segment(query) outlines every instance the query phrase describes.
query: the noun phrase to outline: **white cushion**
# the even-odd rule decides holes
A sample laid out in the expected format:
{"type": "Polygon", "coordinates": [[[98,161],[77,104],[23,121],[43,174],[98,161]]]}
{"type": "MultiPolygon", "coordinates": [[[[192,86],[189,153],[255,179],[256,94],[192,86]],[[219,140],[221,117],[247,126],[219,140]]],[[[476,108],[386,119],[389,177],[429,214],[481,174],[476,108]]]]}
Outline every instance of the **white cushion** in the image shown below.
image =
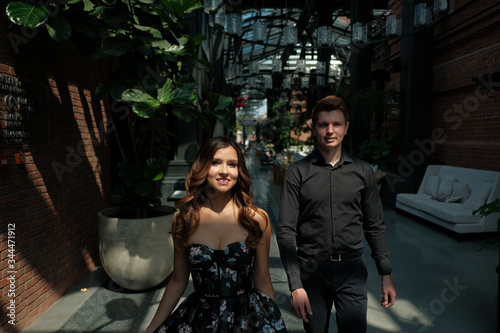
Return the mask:
{"type": "Polygon", "coordinates": [[[461,203],[462,202],[464,202],[469,198],[470,192],[471,191],[467,183],[454,182],[453,184],[453,188],[452,195],[454,196],[458,196],[462,197],[461,203]]]}
{"type": "Polygon", "coordinates": [[[451,194],[443,193],[439,193],[431,197],[431,199],[441,202],[448,203],[453,203],[458,202],[462,200],[462,197],[460,196],[456,196],[451,194]]]}
{"type": "Polygon", "coordinates": [[[473,189],[471,193],[469,198],[463,204],[464,208],[471,210],[475,210],[477,209],[485,203],[490,193],[493,184],[490,182],[483,182],[485,181],[481,182],[479,186],[473,189]]]}
{"type": "Polygon", "coordinates": [[[446,175],[442,175],[442,176],[439,183],[438,192],[439,193],[451,194],[453,189],[453,185],[456,179],[454,176],[446,175]]]}
{"type": "Polygon", "coordinates": [[[424,202],[429,201],[431,197],[429,195],[423,194],[402,193],[398,193],[396,197],[396,200],[401,203],[415,209],[421,209],[421,203],[424,202]]]}
{"type": "Polygon", "coordinates": [[[474,216],[471,211],[463,208],[463,204],[459,203],[446,203],[440,202],[433,200],[429,200],[426,202],[421,202],[421,208],[422,212],[432,215],[445,221],[449,223],[460,224],[479,223],[481,219],[478,215],[474,216]]]}
{"type": "Polygon", "coordinates": [[[440,177],[438,176],[431,176],[427,178],[425,188],[424,193],[429,195],[431,196],[437,194],[440,180],[440,177]]]}

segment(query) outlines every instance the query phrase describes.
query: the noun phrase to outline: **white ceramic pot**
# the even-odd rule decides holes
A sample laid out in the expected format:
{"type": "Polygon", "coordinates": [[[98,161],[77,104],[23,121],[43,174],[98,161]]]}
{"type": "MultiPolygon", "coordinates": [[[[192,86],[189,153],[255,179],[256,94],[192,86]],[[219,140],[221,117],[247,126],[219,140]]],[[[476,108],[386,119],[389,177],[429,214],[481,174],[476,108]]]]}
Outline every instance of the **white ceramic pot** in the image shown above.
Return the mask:
{"type": "Polygon", "coordinates": [[[105,271],[113,281],[124,288],[131,290],[145,290],[157,286],[166,279],[173,269],[173,241],[170,234],[172,223],[172,218],[175,212],[174,207],[159,207],[160,216],[141,219],[115,217],[125,209],[117,207],[108,208],[98,212],[99,249],[101,262],[105,271]]]}

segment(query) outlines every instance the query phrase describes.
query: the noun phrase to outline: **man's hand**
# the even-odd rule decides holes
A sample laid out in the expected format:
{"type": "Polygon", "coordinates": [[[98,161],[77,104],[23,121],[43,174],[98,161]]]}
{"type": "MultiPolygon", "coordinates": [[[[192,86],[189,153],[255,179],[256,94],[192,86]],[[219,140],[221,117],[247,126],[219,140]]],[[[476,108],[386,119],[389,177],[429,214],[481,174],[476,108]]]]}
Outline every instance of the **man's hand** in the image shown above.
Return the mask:
{"type": "Polygon", "coordinates": [[[396,293],[392,280],[391,275],[386,275],[382,276],[382,289],[383,295],[382,299],[381,304],[384,308],[388,308],[393,305],[394,305],[396,298],[396,293]]]}
{"type": "Polygon", "coordinates": [[[312,315],[312,311],[306,291],[302,287],[293,291],[291,297],[291,309],[293,314],[307,323],[309,322],[307,315],[312,315]]]}

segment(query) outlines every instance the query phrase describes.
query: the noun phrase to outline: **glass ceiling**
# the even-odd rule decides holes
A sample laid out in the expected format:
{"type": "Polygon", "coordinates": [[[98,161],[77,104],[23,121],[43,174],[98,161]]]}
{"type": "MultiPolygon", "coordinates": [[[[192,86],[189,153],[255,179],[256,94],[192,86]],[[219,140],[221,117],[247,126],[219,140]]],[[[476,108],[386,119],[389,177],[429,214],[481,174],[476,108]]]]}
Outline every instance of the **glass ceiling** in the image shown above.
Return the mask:
{"type": "MultiPolygon", "coordinates": [[[[248,87],[248,79],[253,76],[250,66],[252,62],[258,62],[258,74],[256,78],[260,82],[270,82],[273,71],[273,60],[281,59],[280,73],[295,75],[297,71],[297,60],[305,58],[306,68],[305,75],[315,72],[319,54],[323,48],[328,50],[330,57],[330,66],[337,66],[339,75],[345,76],[349,65],[351,37],[350,19],[347,13],[341,10],[334,11],[332,17],[331,34],[329,38],[330,44],[323,46],[318,44],[318,13],[314,12],[304,15],[305,10],[301,8],[250,8],[241,10],[241,20],[242,30],[240,36],[228,35],[225,51],[225,61],[228,65],[235,64],[241,65],[238,75],[226,76],[229,82],[235,83],[234,79],[242,79],[236,84],[248,87]],[[284,32],[286,26],[295,26],[298,32],[296,43],[291,44],[286,42],[284,32]],[[254,26],[260,22],[266,22],[267,28],[263,40],[255,41],[254,26]]],[[[226,22],[226,32],[228,27],[226,22]]]]}

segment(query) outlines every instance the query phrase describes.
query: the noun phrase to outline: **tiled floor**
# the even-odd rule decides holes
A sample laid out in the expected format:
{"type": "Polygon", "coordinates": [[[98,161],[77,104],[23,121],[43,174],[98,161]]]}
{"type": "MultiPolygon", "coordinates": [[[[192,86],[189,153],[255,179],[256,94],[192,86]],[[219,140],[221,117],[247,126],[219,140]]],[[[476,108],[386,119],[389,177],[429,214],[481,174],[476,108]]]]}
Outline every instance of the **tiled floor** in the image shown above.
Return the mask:
{"type": "MultiPolygon", "coordinates": [[[[380,279],[377,275],[375,266],[369,257],[369,249],[366,256],[369,270],[369,294],[368,333],[392,332],[459,333],[496,333],[498,282],[498,274],[494,271],[499,262],[499,247],[487,242],[493,237],[484,235],[463,237],[459,242],[452,234],[405,214],[400,214],[386,207],[385,212],[389,248],[394,269],[393,278],[398,294],[396,305],[386,310],[379,305],[380,293],[380,279]]],[[[99,269],[91,274],[68,292],[65,296],[27,329],[22,333],[131,332],[143,332],[153,315],[163,291],[161,287],[145,292],[128,292],[111,283],[103,271],[99,269]],[[80,288],[87,288],[87,292],[81,293],[80,288]]],[[[252,172],[254,192],[256,203],[268,211],[275,232],[280,187],[272,182],[272,166],[262,166],[249,157],[249,168],[252,172]]],[[[276,296],[290,333],[303,332],[301,322],[291,314],[289,307],[289,293],[285,274],[282,268],[276,243],[273,237],[270,256],[271,274],[276,296]]],[[[330,332],[336,332],[333,315],[330,332]]]]}

